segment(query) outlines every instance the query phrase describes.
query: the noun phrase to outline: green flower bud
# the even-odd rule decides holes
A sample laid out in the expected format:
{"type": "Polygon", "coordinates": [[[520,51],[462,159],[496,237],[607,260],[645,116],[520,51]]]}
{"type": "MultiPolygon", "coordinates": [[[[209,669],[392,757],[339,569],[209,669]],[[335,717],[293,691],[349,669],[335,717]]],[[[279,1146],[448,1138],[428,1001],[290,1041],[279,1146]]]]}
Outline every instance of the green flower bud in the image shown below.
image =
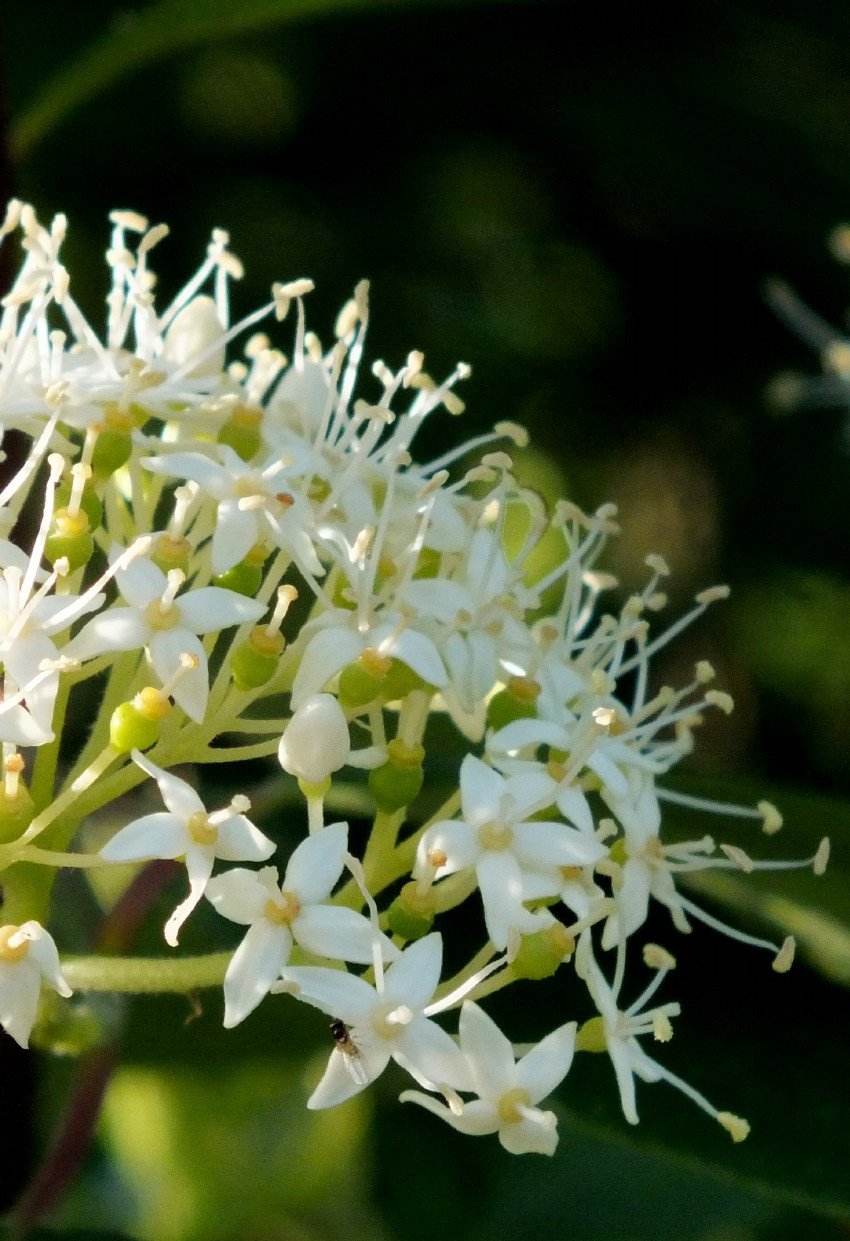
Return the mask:
{"type": "Polygon", "coordinates": [[[511,967],[516,978],[539,980],[552,976],[564,960],[575,951],[575,941],[559,921],[540,931],[522,936],[520,947],[511,967]]]}
{"type": "Polygon", "coordinates": [[[110,723],[110,744],[122,754],[134,749],[145,750],[154,745],[158,739],[162,721],[172,709],[170,701],[162,691],[153,687],[145,687],[132,700],[121,704],[113,712],[110,723]]]}
{"type": "Polygon", "coordinates": [[[280,655],[284,649],[285,641],[280,631],[269,634],[266,625],[259,625],[254,628],[248,640],[234,651],[231,666],[231,672],[236,688],[243,691],[258,688],[270,681],[277,671],[280,655]]]}
{"type": "Polygon", "coordinates": [[[410,667],[397,659],[393,658],[388,672],[384,680],[382,695],[385,701],[393,701],[404,698],[410,693],[416,690],[428,689],[433,693],[434,687],[429,685],[410,667]]]}
{"type": "Polygon", "coordinates": [[[108,478],[127,462],[132,452],[132,438],[129,430],[106,427],[100,431],[95,442],[91,460],[92,472],[100,478],[108,478]]]}
{"type": "Polygon", "coordinates": [[[243,560],[221,574],[214,577],[214,584],[220,587],[231,590],[250,598],[255,597],[262,582],[262,567],[252,564],[247,560],[243,560]]]}
{"type": "Polygon", "coordinates": [[[94,540],[90,530],[89,517],[82,508],[72,516],[66,508],[59,508],[54,512],[52,524],[45,543],[45,557],[50,563],[54,564],[63,557],[67,558],[71,571],[80,568],[88,562],[94,551],[94,540]]]}
{"type": "Polygon", "coordinates": [[[536,700],[540,693],[540,684],[528,677],[511,677],[504,689],[496,693],[490,700],[487,707],[488,723],[493,730],[498,730],[519,719],[536,717],[536,700]]]}
{"type": "Polygon", "coordinates": [[[597,1052],[603,1052],[607,1050],[607,1040],[603,1017],[596,1016],[583,1023],[578,1032],[576,1040],[575,1049],[579,1051],[597,1052]]]}
{"type": "Polygon", "coordinates": [[[262,417],[261,411],[238,405],[224,424],[218,434],[218,442],[229,446],[246,462],[251,460],[258,452],[262,442],[260,432],[262,417]]]}
{"type": "Polygon", "coordinates": [[[29,791],[23,781],[18,779],[16,792],[10,797],[4,783],[0,782],[0,842],[4,843],[16,840],[30,825],[35,816],[35,807],[29,791]]]}
{"type": "Polygon", "coordinates": [[[192,545],[187,538],[180,536],[173,536],[167,533],[162,533],[157,538],[151,552],[151,559],[166,574],[172,569],[177,568],[187,572],[190,557],[192,552],[192,545]]]}
{"type": "Polygon", "coordinates": [[[399,768],[390,761],[369,772],[368,786],[379,810],[390,813],[408,806],[418,795],[422,788],[424,780],[424,772],[421,766],[409,768],[399,768]]]}
{"type": "Polygon", "coordinates": [[[434,922],[434,896],[432,888],[421,890],[417,883],[411,882],[404,886],[387,911],[388,924],[391,932],[409,941],[421,938],[431,930],[434,922]]]}

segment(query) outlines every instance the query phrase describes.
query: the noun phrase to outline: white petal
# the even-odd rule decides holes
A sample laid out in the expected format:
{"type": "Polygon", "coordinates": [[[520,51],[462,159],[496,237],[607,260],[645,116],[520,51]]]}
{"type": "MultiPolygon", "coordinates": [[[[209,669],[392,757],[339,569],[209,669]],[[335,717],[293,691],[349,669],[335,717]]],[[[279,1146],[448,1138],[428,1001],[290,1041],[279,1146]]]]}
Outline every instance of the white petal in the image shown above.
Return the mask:
{"type": "Polygon", "coordinates": [[[209,694],[208,666],[205,651],[198,637],[183,626],[177,626],[171,629],[156,631],[151,634],[148,647],[151,663],[164,684],[181,665],[181,656],[185,653],[197,656],[197,666],[184,672],[180,679],[172,686],[171,695],[177,703],[195,723],[203,723],[209,694]]]}
{"type": "Polygon", "coordinates": [[[53,740],[54,734],[42,729],[22,706],[16,705],[0,711],[0,741],[6,741],[21,745],[40,746],[53,740]]]}
{"type": "Polygon", "coordinates": [[[328,681],[361,654],[365,644],[362,638],[351,629],[335,626],[317,632],[311,637],[303,654],[294,679],[291,700],[292,709],[297,709],[309,696],[323,690],[328,681]]]}
{"type": "MultiPolygon", "coordinates": [[[[154,601],[161,598],[167,587],[167,579],[165,573],[149,559],[141,556],[131,562],[127,567],[117,574],[116,582],[121,595],[132,608],[141,611],[154,601]]],[[[122,549],[115,547],[110,554],[110,559],[114,560],[122,549]]]]}
{"type": "Polygon", "coordinates": [[[590,835],[596,830],[592,814],[586,796],[582,790],[575,786],[567,786],[559,789],[555,800],[560,812],[580,830],[590,835]]]}
{"type": "Polygon", "coordinates": [[[522,904],[523,891],[521,873],[518,863],[510,852],[483,853],[476,864],[478,884],[484,906],[484,915],[488,933],[495,947],[503,951],[507,946],[513,928],[530,932],[536,929],[535,918],[522,904]]]}
{"type": "Polygon", "coordinates": [[[296,997],[318,1008],[332,1018],[340,1018],[349,1025],[367,1024],[370,1015],[379,1003],[375,990],[359,977],[346,971],[314,966],[288,967],[283,973],[286,979],[297,984],[296,997]]]}
{"type": "Polygon", "coordinates": [[[504,1149],[513,1154],[535,1153],[553,1156],[558,1143],[556,1114],[529,1108],[529,1113],[516,1123],[502,1125],[499,1131],[499,1139],[504,1149]]]}
{"type": "Polygon", "coordinates": [[[242,868],[233,868],[210,880],[205,891],[206,897],[223,917],[242,925],[249,925],[263,918],[265,904],[278,896],[277,871],[274,867],[267,867],[258,872],[242,868]]]}
{"type": "Polygon", "coordinates": [[[63,997],[68,997],[73,993],[62,973],[57,949],[52,937],[37,921],[28,921],[20,926],[19,931],[24,934],[29,942],[28,959],[36,964],[44,980],[63,997]]]}
{"type": "Polygon", "coordinates": [[[218,812],[210,817],[210,823],[218,829],[218,838],[213,847],[214,855],[222,860],[235,861],[266,861],[275,851],[277,845],[267,837],[244,815],[228,813],[226,818],[219,818],[224,812],[218,812]]]}
{"type": "Polygon", "coordinates": [[[18,963],[10,964],[0,961],[0,1024],[20,1046],[27,1047],[29,1036],[37,1014],[40,992],[40,976],[37,968],[25,960],[18,963]]]}
{"type": "Polygon", "coordinates": [[[165,941],[172,947],[177,947],[179,931],[189,915],[199,902],[212,872],[214,858],[197,848],[189,848],[186,853],[186,863],[190,889],[189,895],[174,911],[166,923],[164,930],[165,941]]]}
{"type": "Polygon", "coordinates": [[[430,617],[444,624],[450,624],[461,610],[471,610],[472,601],[467,589],[459,583],[440,578],[428,578],[411,581],[404,589],[403,598],[419,615],[430,617]]]}
{"type": "Polygon", "coordinates": [[[450,820],[437,823],[430,827],[421,839],[417,851],[417,874],[421,875],[430,867],[428,852],[435,851],[446,855],[446,863],[437,869],[436,874],[439,878],[467,868],[475,864],[482,852],[476,832],[465,822],[450,820]]]}
{"type": "Polygon", "coordinates": [[[231,1028],[243,1020],[268,993],[289,956],[293,937],[287,927],[261,921],[250,927],[228,966],[224,981],[225,1012],[224,1027],[231,1028]]]}
{"type": "Polygon", "coordinates": [[[519,1086],[526,1090],[534,1104],[547,1097],[561,1082],[571,1067],[576,1039],[577,1026],[575,1022],[570,1022],[553,1031],[527,1053],[517,1064],[517,1081],[519,1086]]]}
{"type": "Polygon", "coordinates": [[[614,1069],[619,1089],[623,1113],[627,1121],[632,1124],[638,1124],[638,1119],[632,1062],[629,1050],[626,1043],[618,1038],[610,1038],[608,1049],[614,1069]]]}
{"type": "Polygon", "coordinates": [[[205,491],[216,498],[220,498],[231,493],[233,484],[229,472],[219,464],[198,453],[185,453],[177,452],[158,457],[143,458],[141,464],[152,472],[178,478],[194,481],[205,491]]]}
{"type": "Polygon", "coordinates": [[[407,1005],[415,1011],[421,1011],[431,1000],[439,982],[442,965],[442,938],[439,933],[433,932],[405,948],[397,961],[392,964],[386,973],[383,996],[384,1001],[407,1005]]]}
{"type": "Polygon", "coordinates": [[[227,498],[220,503],[213,537],[211,565],[214,573],[220,574],[225,572],[243,559],[254,544],[258,542],[260,534],[256,512],[239,510],[237,499],[227,498]]]}
{"type": "Polygon", "coordinates": [[[624,934],[628,936],[641,927],[647,920],[650,888],[650,873],[646,864],[638,859],[629,858],[623,868],[623,885],[616,891],[616,900],[619,914],[622,921],[624,934]]]}
{"type": "Polygon", "coordinates": [[[400,1097],[401,1101],[417,1103],[428,1111],[444,1120],[453,1128],[466,1135],[479,1136],[496,1132],[502,1123],[494,1106],[487,1101],[475,1100],[465,1104],[460,1115],[453,1112],[445,1105],[430,1095],[417,1091],[407,1090],[400,1097]]]}
{"type": "Polygon", "coordinates": [[[495,1023],[477,1004],[467,1000],[462,1007],[459,1024],[461,1047],[469,1063],[476,1092],[483,1098],[497,1102],[501,1096],[516,1087],[517,1079],[512,1045],[495,1023]]]}
{"type": "Polygon", "coordinates": [[[321,831],[306,838],[295,849],[288,863],[282,885],[284,890],[293,892],[303,904],[312,904],[325,900],[329,895],[342,874],[348,842],[348,827],[344,822],[327,826],[321,831]]]}
{"type": "MultiPolygon", "coordinates": [[[[314,955],[369,965],[373,960],[374,931],[369,919],[349,908],[325,905],[313,905],[305,908],[292,922],[292,931],[299,945],[314,955]]],[[[379,940],[383,960],[392,961],[400,955],[397,947],[384,935],[379,933],[379,940]]]]}
{"type": "Polygon", "coordinates": [[[490,746],[501,752],[516,750],[532,745],[546,744],[561,749],[569,749],[568,734],[562,726],[539,719],[519,719],[508,724],[494,733],[490,738],[490,746]]]}
{"type": "Polygon", "coordinates": [[[195,790],[185,781],[173,775],[159,766],[135,749],[131,755],[134,762],[152,778],[156,780],[165,804],[170,812],[185,823],[195,813],[205,813],[205,807],[195,790]]]}
{"type": "MultiPolygon", "coordinates": [[[[54,660],[57,655],[57,648],[50,638],[38,632],[20,634],[0,654],[0,658],[18,687],[23,688],[38,675],[42,660],[54,660]]],[[[26,694],[26,708],[39,727],[48,732],[52,730],[53,712],[59,681],[59,673],[55,672],[26,694]]]]}
{"type": "Polygon", "coordinates": [[[513,851],[522,866],[531,869],[543,869],[553,866],[578,866],[594,864],[607,854],[607,849],[596,838],[556,822],[531,821],[517,825],[514,829],[513,851]]]}
{"type": "Polygon", "coordinates": [[[203,587],[178,597],[176,603],[182,622],[186,628],[199,635],[217,631],[224,628],[259,619],[266,610],[263,605],[234,591],[218,587],[203,587]]]}
{"type": "Polygon", "coordinates": [[[420,1016],[410,1023],[392,1045],[392,1056],[414,1076],[421,1085],[448,1086],[456,1090],[469,1091],[472,1086],[472,1075],[465,1057],[452,1037],[433,1021],[420,1016]]]}
{"type": "Polygon", "coordinates": [[[448,677],[436,646],[432,640],[417,630],[409,627],[393,638],[379,638],[379,633],[375,633],[375,645],[380,648],[382,654],[393,656],[409,667],[426,682],[439,688],[447,684],[448,677]]]}
{"type": "Polygon", "coordinates": [[[186,849],[188,837],[182,820],[173,814],[160,812],[141,817],[122,828],[100,851],[101,857],[110,862],[123,862],[157,858],[172,859],[181,856],[186,849]]]}
{"type": "Polygon", "coordinates": [[[505,790],[506,780],[491,767],[472,755],[467,755],[462,762],[460,773],[460,785],[464,817],[473,827],[479,827],[492,820],[501,818],[501,798],[505,790]]]}
{"type": "Polygon", "coordinates": [[[385,1043],[379,1040],[374,1047],[362,1051],[364,1062],[364,1078],[357,1080],[346,1063],[347,1058],[337,1047],[332,1051],[325,1073],[307,1103],[307,1107],[312,1110],[322,1109],[335,1106],[351,1098],[362,1090],[382,1073],[389,1060],[389,1051],[385,1043]]]}
{"type": "Polygon", "coordinates": [[[87,623],[62,651],[66,656],[84,661],[109,651],[126,651],[139,649],[146,644],[151,628],[142,615],[135,608],[121,608],[113,607],[87,623]]]}

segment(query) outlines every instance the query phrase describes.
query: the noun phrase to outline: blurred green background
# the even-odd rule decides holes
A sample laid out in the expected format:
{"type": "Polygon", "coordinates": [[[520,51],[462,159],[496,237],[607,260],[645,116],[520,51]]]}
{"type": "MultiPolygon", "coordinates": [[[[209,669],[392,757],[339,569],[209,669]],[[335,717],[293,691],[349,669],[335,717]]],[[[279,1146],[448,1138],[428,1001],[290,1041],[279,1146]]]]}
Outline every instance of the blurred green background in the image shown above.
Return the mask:
{"type": "MultiPolygon", "coordinates": [[[[644,554],[660,550],[671,562],[674,605],[711,581],[730,581],[734,597],[662,658],[658,681],[683,680],[696,656],[709,656],[738,703],[733,717],[708,724],[684,786],[732,799],[773,798],[789,824],[765,855],[804,855],[828,830],[835,858],[826,879],[706,881],[702,898],[744,925],[793,930],[805,959],[788,978],[773,976],[764,957],[698,930],[683,944],[659,917],[649,932],[678,951],[675,994],[685,1010],[666,1061],[719,1104],[749,1117],[754,1133],[740,1148],[664,1085],[642,1089],[638,1130],[622,1121],[608,1064],[582,1056],[558,1099],[562,1139],[555,1159],[510,1159],[495,1142],[464,1140],[396,1101],[400,1080],[388,1074],[367,1096],[330,1115],[308,1115],[303,1103],[330,1046],[324,1022],[273,998],[236,1032],[221,1033],[218,996],[188,1026],[186,1002],[144,1000],[128,1015],[101,1004],[78,1019],[125,1030],[96,1141],[77,1185],[47,1221],[65,1235],[89,1229],[162,1241],[269,1239],[567,1238],[571,1241],[766,1241],[850,1237],[850,1119],[846,987],[850,982],[850,601],[848,411],[786,408],[772,398],[779,373],[818,370],[818,361],[765,307],[764,281],[779,275],[839,328],[850,296],[848,274],[828,253],[828,233],[850,215],[850,10],[837,0],[696,0],[683,4],[370,0],[178,0],[128,7],[100,0],[6,0],[0,21],[7,129],[2,191],[70,216],[66,256],[78,299],[95,316],[107,284],[101,259],[110,207],[130,206],[173,227],[157,258],[163,289],[175,289],[198,262],[212,226],[226,227],[248,271],[235,303],[248,310],[275,280],[311,275],[310,326],[327,339],[338,307],[362,275],[372,278],[371,354],[395,363],[416,346],[440,374],[460,357],[474,365],[462,424],[433,420],[419,452],[509,417],[533,432],[520,469],[538,487],[592,505],[614,498],[625,531],[610,559],[626,590],[641,579],[644,554]]],[[[3,1039],[2,1204],[10,1204],[45,1151],[71,1085],[103,1069],[98,1057],[21,1056],[3,1039]]],[[[492,1008],[524,1038],[578,1014],[559,988],[529,987],[492,1008]]],[[[83,944],[98,914],[79,886],[70,883],[59,904],[68,935],[83,944]]],[[[220,931],[200,920],[185,939],[197,949],[220,931]]]]}

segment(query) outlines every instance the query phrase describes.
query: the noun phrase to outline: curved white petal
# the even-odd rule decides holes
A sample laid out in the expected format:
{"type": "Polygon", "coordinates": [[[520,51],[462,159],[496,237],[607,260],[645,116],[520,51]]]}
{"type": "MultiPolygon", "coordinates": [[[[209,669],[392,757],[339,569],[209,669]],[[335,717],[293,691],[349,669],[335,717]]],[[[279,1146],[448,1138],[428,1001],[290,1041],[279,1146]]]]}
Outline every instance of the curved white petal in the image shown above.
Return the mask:
{"type": "Polygon", "coordinates": [[[262,1000],[278,977],[289,956],[293,937],[287,927],[260,921],[250,927],[231,960],[224,979],[225,1014],[224,1027],[231,1028],[243,1020],[262,1000]]]}
{"type": "Polygon", "coordinates": [[[71,996],[72,992],[62,973],[58,952],[53,937],[36,921],[32,920],[20,925],[19,932],[24,934],[29,942],[28,959],[36,965],[43,979],[64,998],[71,996]]]}
{"type": "Polygon", "coordinates": [[[483,852],[476,865],[476,871],[484,908],[485,921],[490,939],[499,950],[506,949],[512,929],[535,930],[534,916],[522,906],[523,893],[521,872],[518,864],[511,852],[483,852]]]}
{"type": "Polygon", "coordinates": [[[479,827],[485,823],[501,817],[501,799],[505,791],[506,780],[491,767],[473,755],[467,755],[463,760],[460,771],[460,786],[464,817],[473,827],[479,827]]]}
{"type": "Polygon", "coordinates": [[[607,854],[607,848],[594,837],[557,822],[530,821],[517,825],[513,830],[514,836],[512,850],[522,866],[531,869],[543,869],[554,866],[578,866],[594,864],[607,854]]]}
{"type": "Polygon", "coordinates": [[[139,649],[147,643],[151,628],[140,612],[133,608],[121,608],[113,607],[92,619],[83,628],[63,649],[63,654],[71,658],[85,660],[110,651],[118,652],[139,649]]]}
{"type": "Polygon", "coordinates": [[[26,1048],[37,1013],[40,991],[40,977],[37,967],[24,960],[13,964],[0,962],[0,1024],[19,1045],[26,1048]]]}
{"type": "Polygon", "coordinates": [[[417,1017],[405,1028],[403,1033],[391,1046],[393,1058],[410,1072],[421,1085],[448,1086],[456,1090],[469,1091],[472,1087],[472,1075],[466,1059],[455,1041],[435,1022],[424,1017],[417,1017]]]}
{"type": "Polygon", "coordinates": [[[462,1006],[459,1024],[460,1044],[469,1064],[476,1092],[483,1098],[495,1101],[518,1085],[512,1045],[495,1023],[478,1005],[468,1000],[462,1006]]]}
{"type": "Polygon", "coordinates": [[[189,915],[199,902],[212,872],[214,859],[197,847],[193,847],[186,850],[186,863],[190,889],[189,896],[179,904],[165,924],[164,935],[166,941],[172,948],[177,946],[179,931],[189,915]]]}
{"type": "Polygon", "coordinates": [[[278,897],[277,870],[268,866],[258,872],[242,868],[233,868],[211,879],[204,894],[220,915],[239,924],[249,925],[260,920],[263,916],[265,906],[269,900],[278,897]]]}
{"type": "Polygon", "coordinates": [[[130,756],[138,766],[157,782],[163,800],[169,811],[184,823],[194,814],[205,813],[205,807],[199,796],[188,783],[155,764],[149,759],[135,749],[130,756]]]}
{"type": "Polygon", "coordinates": [[[143,458],[141,464],[151,472],[196,482],[205,491],[216,498],[221,498],[232,491],[232,480],[229,472],[219,464],[198,453],[184,452],[178,452],[160,456],[143,458]]]}
{"type": "Polygon", "coordinates": [[[461,821],[449,820],[433,824],[420,840],[417,850],[417,873],[422,874],[431,868],[427,855],[433,851],[446,855],[446,862],[436,870],[436,877],[441,878],[474,865],[481,855],[481,849],[477,834],[470,825],[461,821]]]}
{"type": "Polygon", "coordinates": [[[218,812],[210,817],[210,822],[217,827],[218,837],[213,848],[214,855],[222,860],[233,861],[267,861],[275,851],[277,845],[267,837],[244,815],[229,813],[219,821],[219,815],[223,816],[224,812],[218,812]]]}
{"type": "Polygon", "coordinates": [[[185,671],[172,687],[171,694],[177,704],[197,723],[203,723],[209,694],[208,665],[205,651],[198,637],[183,626],[177,626],[171,629],[154,631],[150,637],[148,647],[151,664],[164,684],[181,665],[181,656],[185,653],[197,656],[197,666],[185,671]]]}
{"type": "Polygon", "coordinates": [[[320,1082],[308,1100],[307,1106],[311,1111],[335,1106],[351,1098],[362,1090],[382,1073],[390,1058],[387,1045],[380,1041],[361,1053],[364,1061],[364,1075],[361,1079],[354,1076],[346,1062],[346,1057],[337,1047],[332,1051],[326,1070],[320,1082]]]}
{"type": "Polygon", "coordinates": [[[379,1003],[375,990],[359,977],[346,971],[315,966],[287,967],[283,977],[297,985],[296,997],[318,1008],[332,1018],[340,1018],[349,1025],[367,1024],[369,1016],[379,1003]]]}
{"type": "MultiPolygon", "coordinates": [[[[149,559],[140,555],[116,575],[116,583],[122,596],[133,609],[142,610],[154,601],[162,597],[167,587],[167,579],[165,573],[149,559]]],[[[121,549],[113,548],[110,559],[114,559],[121,549]]]]}
{"type": "Polygon", "coordinates": [[[340,878],[344,865],[344,858],[348,845],[348,828],[346,822],[329,825],[319,832],[304,839],[295,849],[287,865],[282,885],[284,890],[291,891],[305,904],[314,904],[327,898],[340,878]]]}
{"type": "Polygon", "coordinates": [[[537,1153],[553,1156],[558,1143],[556,1114],[529,1108],[527,1114],[515,1123],[503,1124],[499,1130],[499,1140],[504,1149],[513,1154],[537,1153]]]}
{"type": "Polygon", "coordinates": [[[564,1078],[571,1067],[574,1052],[577,1029],[576,1022],[571,1022],[556,1029],[530,1050],[516,1065],[517,1084],[527,1091],[533,1104],[538,1103],[552,1093],[564,1078]]]}
{"type": "Polygon", "coordinates": [[[322,690],[329,680],[360,655],[365,645],[363,638],[352,629],[336,626],[316,632],[310,639],[303,654],[294,679],[291,700],[292,709],[297,709],[309,696],[322,690]]]}
{"type": "MultiPolygon", "coordinates": [[[[0,658],[18,687],[23,688],[39,674],[39,669],[43,660],[55,660],[58,649],[48,636],[38,631],[19,635],[9,646],[0,648],[0,658]]],[[[56,671],[26,693],[26,708],[39,727],[48,732],[52,730],[53,712],[59,681],[59,675],[56,671]]]]}
{"type": "MultiPolygon", "coordinates": [[[[373,960],[374,931],[369,919],[349,908],[327,905],[314,905],[305,907],[292,923],[292,931],[299,945],[314,955],[362,964],[370,964],[373,960]]],[[[384,935],[379,932],[379,942],[383,960],[392,961],[400,955],[397,947],[384,935]]]]}
{"type": "Polygon", "coordinates": [[[140,817],[118,831],[116,835],[100,850],[100,856],[110,862],[124,862],[157,858],[172,859],[181,856],[185,851],[189,839],[182,820],[173,814],[164,811],[140,817]]]}
{"type": "Polygon", "coordinates": [[[430,638],[413,628],[406,628],[396,636],[391,638],[379,638],[379,632],[374,635],[375,645],[380,649],[382,654],[393,656],[409,667],[426,682],[439,688],[446,685],[448,679],[446,671],[435,644],[430,638]]]}
{"type": "Polygon", "coordinates": [[[422,1010],[432,998],[439,982],[442,965],[442,938],[439,933],[433,932],[409,946],[390,967],[385,974],[383,998],[386,1002],[392,1002],[409,1006],[414,1012],[422,1010]]]}
{"type": "Polygon", "coordinates": [[[266,610],[263,605],[234,591],[218,587],[202,587],[178,597],[176,604],[182,621],[186,628],[199,635],[217,631],[223,628],[258,620],[266,610]]]}
{"type": "Polygon", "coordinates": [[[243,559],[251,548],[259,539],[259,528],[256,512],[239,510],[237,499],[227,498],[219,504],[217,520],[213,536],[211,565],[214,573],[219,574],[223,573],[243,559]]]}
{"type": "Polygon", "coordinates": [[[400,1101],[417,1103],[428,1111],[444,1120],[453,1128],[466,1135],[479,1136],[495,1133],[502,1122],[495,1107],[489,1102],[477,1099],[463,1105],[463,1109],[459,1116],[432,1095],[428,1095],[419,1091],[407,1090],[401,1094],[400,1101]]]}

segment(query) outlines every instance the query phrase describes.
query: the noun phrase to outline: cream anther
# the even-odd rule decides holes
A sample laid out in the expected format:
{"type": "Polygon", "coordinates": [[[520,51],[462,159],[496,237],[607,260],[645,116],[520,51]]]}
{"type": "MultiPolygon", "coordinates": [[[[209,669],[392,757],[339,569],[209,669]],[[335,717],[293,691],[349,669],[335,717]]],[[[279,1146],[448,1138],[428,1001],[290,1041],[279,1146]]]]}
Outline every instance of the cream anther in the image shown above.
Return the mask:
{"type": "Polygon", "coordinates": [[[715,706],[727,715],[731,714],[734,708],[734,701],[731,695],[725,692],[716,690],[709,690],[705,696],[705,700],[708,705],[715,706]]]}
{"type": "Polygon", "coordinates": [[[725,844],[721,844],[720,849],[737,867],[745,873],[752,873],[755,868],[754,862],[744,850],[736,846],[725,844]]]}
{"type": "Polygon", "coordinates": [[[745,1140],[750,1131],[750,1125],[746,1120],[729,1112],[718,1112],[717,1119],[721,1125],[730,1135],[735,1143],[739,1143],[745,1140]]]}
{"type": "Polygon", "coordinates": [[[793,963],[796,947],[796,942],[793,936],[787,936],[776,955],[772,964],[773,970],[778,973],[784,973],[789,971],[793,963]]]}
{"type": "Polygon", "coordinates": [[[695,597],[695,601],[699,604],[705,606],[709,605],[715,602],[727,599],[731,593],[729,585],[716,585],[700,592],[695,597]]]}
{"type": "Polygon", "coordinates": [[[817,876],[822,876],[826,870],[830,854],[830,841],[828,837],[824,837],[821,841],[814,857],[812,865],[813,873],[817,876]]]}
{"type": "Polygon", "coordinates": [[[659,970],[670,970],[676,967],[676,959],[665,949],[659,945],[652,943],[647,943],[643,949],[643,959],[648,968],[659,970]]]}
{"type": "Polygon", "coordinates": [[[779,831],[783,824],[783,817],[777,808],[770,802],[764,800],[757,803],[756,809],[762,818],[762,829],[764,833],[770,835],[779,831]]]}

